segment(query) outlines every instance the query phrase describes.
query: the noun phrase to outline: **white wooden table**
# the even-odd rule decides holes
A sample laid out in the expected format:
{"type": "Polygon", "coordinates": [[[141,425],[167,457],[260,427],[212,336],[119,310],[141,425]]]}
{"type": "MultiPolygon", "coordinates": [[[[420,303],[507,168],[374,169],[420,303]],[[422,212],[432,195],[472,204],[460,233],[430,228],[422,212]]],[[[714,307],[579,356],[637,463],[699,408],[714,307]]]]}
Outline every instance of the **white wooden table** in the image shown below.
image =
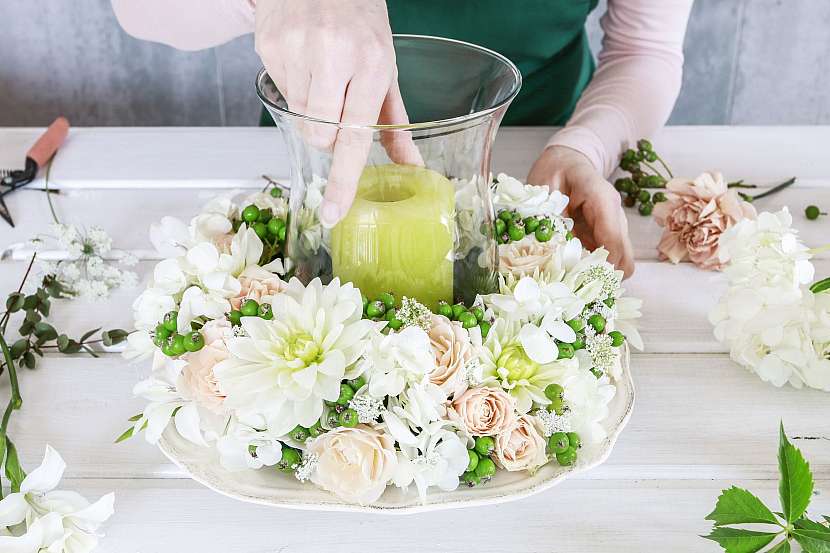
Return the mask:
{"type": "MultiPolygon", "coordinates": [[[[698,537],[710,529],[705,519],[721,489],[733,484],[749,488],[777,505],[776,447],[779,418],[810,461],[817,481],[813,513],[830,511],[830,395],[810,390],[776,389],[731,363],[723,347],[714,340],[706,315],[722,289],[711,276],[688,265],[674,266],[657,261],[655,248],[660,232],[654,222],[631,211],[630,224],[638,261],[636,275],[626,284],[631,294],[646,300],[641,327],[648,351],[632,358],[638,395],[633,416],[607,463],[546,493],[505,505],[400,517],[290,511],[243,504],[221,496],[193,482],[141,438],[114,446],[113,441],[142,403],[131,397],[131,388],[147,367],[127,365],[119,356],[46,358],[36,371],[21,372],[24,408],[14,416],[11,432],[29,469],[40,460],[46,442],[57,448],[69,464],[63,486],[91,497],[115,490],[116,513],[106,526],[100,552],[303,552],[336,551],[346,553],[434,551],[523,552],[556,551],[718,551],[715,545],[698,537]]],[[[273,130],[253,129],[74,129],[52,168],[52,185],[63,190],[53,200],[62,221],[103,226],[114,236],[117,248],[148,250],[147,226],[167,213],[187,218],[218,188],[259,185],[260,173],[286,177],[285,152],[273,130]]],[[[666,129],[654,142],[678,174],[691,175],[716,167],[730,178],[770,184],[796,174],[800,182],[785,193],[757,203],[761,210],[788,204],[807,243],[814,246],[830,242],[830,219],[810,223],[802,214],[808,202],[830,209],[830,127],[747,128],[682,127],[666,129]]],[[[124,290],[102,303],[66,302],[53,308],[55,325],[75,334],[96,326],[131,328],[131,301],[139,290],[124,290]]],[[[39,182],[9,198],[18,228],[0,227],[0,250],[49,230],[50,214],[39,182]]],[[[523,177],[552,129],[507,129],[498,134],[493,169],[523,177]]],[[[37,129],[0,129],[0,167],[18,167],[37,129]]],[[[0,262],[0,292],[4,296],[17,284],[26,265],[19,254],[0,262]]],[[[830,275],[830,256],[826,253],[815,262],[820,276],[830,275]]],[[[145,282],[154,262],[147,259],[137,267],[145,282]]],[[[4,374],[0,394],[9,393],[4,374]]]]}

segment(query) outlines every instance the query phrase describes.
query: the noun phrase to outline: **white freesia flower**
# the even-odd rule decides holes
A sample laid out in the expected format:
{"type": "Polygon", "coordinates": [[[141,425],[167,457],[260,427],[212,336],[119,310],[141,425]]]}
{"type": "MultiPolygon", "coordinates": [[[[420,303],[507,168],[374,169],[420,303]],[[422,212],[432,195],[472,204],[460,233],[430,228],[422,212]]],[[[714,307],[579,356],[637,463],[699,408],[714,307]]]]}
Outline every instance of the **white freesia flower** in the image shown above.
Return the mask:
{"type": "Polygon", "coordinates": [[[341,285],[338,278],[324,286],[318,278],[305,287],[297,278],[292,278],[283,292],[271,298],[273,320],[266,320],[256,317],[242,317],[242,327],[247,335],[230,340],[229,349],[231,357],[213,367],[220,389],[226,394],[225,405],[244,413],[259,413],[266,417],[269,429],[276,434],[284,434],[298,425],[311,427],[323,414],[323,401],[336,401],[340,392],[340,384],[343,379],[356,377],[359,373],[353,366],[365,349],[367,335],[375,323],[362,319],[362,299],[359,291],[350,284],[341,285]]]}
{"type": "Polygon", "coordinates": [[[42,464],[28,474],[21,484],[19,492],[11,493],[0,501],[0,528],[11,528],[0,532],[0,551],[7,553],[88,553],[96,547],[101,536],[97,530],[113,513],[114,493],[107,494],[92,504],[76,492],[55,490],[63,475],[66,465],[62,458],[52,447],[47,445],[42,464]]]}
{"type": "Polygon", "coordinates": [[[561,215],[568,204],[569,198],[557,190],[550,191],[547,187],[524,184],[519,180],[502,173],[496,177],[493,194],[493,203],[497,212],[504,209],[515,209],[524,217],[535,215],[561,215]]]}
{"type": "Polygon", "coordinates": [[[266,422],[259,416],[260,420],[255,427],[233,418],[229,422],[226,430],[222,436],[217,439],[216,446],[220,456],[220,464],[229,471],[238,471],[248,469],[256,469],[277,464],[282,459],[282,446],[280,440],[284,435],[277,435],[265,428],[266,422]]]}
{"type": "Polygon", "coordinates": [[[133,308],[136,328],[146,330],[153,329],[163,318],[166,313],[176,308],[176,301],[171,295],[160,289],[150,287],[137,297],[133,304],[133,308]]]}
{"type": "Polygon", "coordinates": [[[193,243],[189,230],[186,224],[177,218],[170,216],[165,216],[159,222],[151,224],[149,234],[151,243],[159,254],[168,258],[174,258],[184,254],[193,243]]]}
{"type": "Polygon", "coordinates": [[[401,393],[407,384],[424,382],[435,367],[435,359],[431,347],[428,334],[421,328],[416,326],[408,326],[400,331],[385,335],[378,333],[374,336],[360,366],[368,381],[369,393],[375,397],[395,396],[401,393]]]}
{"type": "Polygon", "coordinates": [[[425,428],[431,423],[446,417],[446,395],[439,386],[427,381],[407,386],[401,394],[389,399],[388,409],[381,414],[397,442],[408,445],[414,445],[418,442],[413,432],[421,428],[425,428]]]}
{"type": "Polygon", "coordinates": [[[607,433],[601,422],[608,416],[610,402],[616,394],[616,387],[608,382],[607,377],[597,378],[589,371],[577,369],[567,371],[561,382],[564,388],[564,398],[569,409],[568,418],[573,431],[577,432],[586,443],[596,443],[606,438],[607,433]]]}

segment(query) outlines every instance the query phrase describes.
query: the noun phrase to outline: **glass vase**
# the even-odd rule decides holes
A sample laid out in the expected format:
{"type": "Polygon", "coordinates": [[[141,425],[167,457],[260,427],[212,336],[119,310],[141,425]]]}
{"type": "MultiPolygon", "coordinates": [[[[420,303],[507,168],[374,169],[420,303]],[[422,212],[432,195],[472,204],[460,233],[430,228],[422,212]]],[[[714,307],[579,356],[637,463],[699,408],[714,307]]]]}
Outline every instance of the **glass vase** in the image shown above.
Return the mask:
{"type": "Polygon", "coordinates": [[[490,197],[490,155],[496,132],[502,117],[521,86],[520,72],[507,58],[485,48],[458,41],[425,36],[397,35],[393,37],[399,75],[398,82],[409,122],[405,124],[355,126],[319,120],[289,110],[287,102],[263,68],[257,78],[257,92],[286,141],[290,157],[289,217],[286,250],[291,274],[306,282],[320,276],[325,283],[334,277],[354,283],[370,299],[387,290],[399,297],[412,297],[434,310],[439,301],[470,303],[477,294],[493,292],[496,285],[497,261],[493,206],[490,197]],[[320,209],[329,182],[357,182],[351,209],[331,229],[321,224],[320,209]]]}

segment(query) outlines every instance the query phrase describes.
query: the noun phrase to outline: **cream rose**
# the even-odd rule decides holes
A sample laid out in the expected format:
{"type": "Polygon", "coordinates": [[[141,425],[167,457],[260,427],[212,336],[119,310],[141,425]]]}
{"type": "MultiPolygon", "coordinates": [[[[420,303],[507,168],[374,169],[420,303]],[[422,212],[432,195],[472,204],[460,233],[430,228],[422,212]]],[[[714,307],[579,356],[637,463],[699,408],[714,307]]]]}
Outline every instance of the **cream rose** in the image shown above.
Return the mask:
{"type": "Polygon", "coordinates": [[[557,243],[553,240],[546,242],[540,242],[532,237],[528,236],[517,242],[498,245],[499,265],[499,270],[503,272],[509,272],[515,277],[532,276],[536,270],[543,271],[551,261],[555,253],[557,243]]]}
{"type": "Polygon", "coordinates": [[[532,472],[547,462],[545,450],[546,442],[534,418],[528,415],[522,415],[515,425],[498,435],[495,440],[496,444],[495,450],[496,462],[503,468],[509,471],[527,470],[532,472]]]}
{"type": "Polygon", "coordinates": [[[465,391],[467,387],[464,368],[474,354],[468,331],[462,327],[460,323],[451,321],[446,317],[439,315],[433,315],[430,328],[428,333],[432,350],[435,357],[435,368],[429,375],[430,382],[437,385],[448,395],[459,395],[465,391]]]}
{"type": "Polygon", "coordinates": [[[353,428],[341,427],[324,434],[308,443],[308,452],[318,457],[318,462],[310,477],[311,481],[345,501],[364,505],[376,501],[383,493],[397,466],[397,459],[392,438],[366,425],[359,425],[353,428]]]}
{"type": "Polygon", "coordinates": [[[493,388],[481,387],[467,390],[464,394],[455,400],[452,405],[467,431],[474,436],[489,435],[499,435],[508,431],[515,426],[517,420],[514,401],[512,397],[500,388],[493,388]]]}
{"type": "Polygon", "coordinates": [[[231,325],[226,319],[209,321],[203,328],[202,332],[205,342],[204,347],[197,352],[189,353],[184,357],[186,363],[182,370],[179,381],[179,386],[186,396],[194,400],[205,408],[218,413],[223,411],[223,404],[225,397],[219,388],[213,369],[216,364],[228,358],[227,340],[233,333],[231,325]]]}
{"type": "Polygon", "coordinates": [[[248,299],[254,299],[259,303],[282,292],[286,286],[285,282],[275,275],[262,278],[251,277],[242,275],[239,279],[241,286],[241,290],[238,296],[229,300],[234,310],[238,310],[243,302],[248,299]]]}

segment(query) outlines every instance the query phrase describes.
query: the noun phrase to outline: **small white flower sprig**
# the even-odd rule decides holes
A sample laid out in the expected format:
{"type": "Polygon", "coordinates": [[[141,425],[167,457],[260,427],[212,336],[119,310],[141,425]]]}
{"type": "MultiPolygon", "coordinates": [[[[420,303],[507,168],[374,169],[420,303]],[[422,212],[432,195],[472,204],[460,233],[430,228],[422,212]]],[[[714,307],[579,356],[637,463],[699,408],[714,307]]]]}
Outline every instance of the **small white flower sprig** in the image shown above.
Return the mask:
{"type": "MultiPolygon", "coordinates": [[[[188,224],[166,218],[150,232],[156,246],[170,257],[158,263],[149,287],[134,303],[137,331],[130,339],[129,357],[153,356],[153,373],[133,390],[149,403],[119,440],[141,433],[154,444],[171,424],[181,437],[199,446],[215,449],[225,470],[277,470],[324,488],[347,502],[365,504],[377,501],[389,485],[415,489],[424,502],[430,490],[485,485],[500,470],[533,472],[551,461],[566,469],[579,462],[579,448],[606,438],[604,423],[620,371],[623,343],[643,346],[632,321],[639,316],[640,301],[623,296],[621,272],[615,270],[603,249],[588,253],[570,232],[573,222],[561,216],[568,198],[499,174],[492,189],[503,236],[498,247],[500,266],[497,293],[476,297],[472,303],[439,301],[433,311],[416,299],[386,292],[367,298],[353,284],[339,281],[284,279],[280,235],[250,227],[262,222],[249,205],[272,219],[288,216],[284,198],[263,194],[247,199],[215,198],[188,224]]],[[[480,232],[470,188],[458,182],[466,210],[455,223],[480,232]]]]}
{"type": "Polygon", "coordinates": [[[797,388],[806,386],[830,392],[830,278],[814,282],[815,270],[810,258],[813,252],[802,243],[792,225],[792,217],[787,208],[775,213],[761,212],[755,220],[744,220],[728,230],[721,238],[720,255],[725,266],[723,271],[728,282],[727,290],[710,314],[716,338],[729,347],[731,359],[755,373],[763,380],[780,387],[787,383],[797,388]]]}

